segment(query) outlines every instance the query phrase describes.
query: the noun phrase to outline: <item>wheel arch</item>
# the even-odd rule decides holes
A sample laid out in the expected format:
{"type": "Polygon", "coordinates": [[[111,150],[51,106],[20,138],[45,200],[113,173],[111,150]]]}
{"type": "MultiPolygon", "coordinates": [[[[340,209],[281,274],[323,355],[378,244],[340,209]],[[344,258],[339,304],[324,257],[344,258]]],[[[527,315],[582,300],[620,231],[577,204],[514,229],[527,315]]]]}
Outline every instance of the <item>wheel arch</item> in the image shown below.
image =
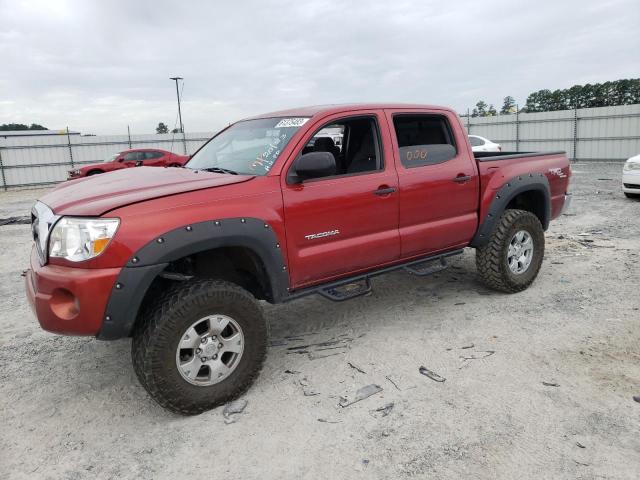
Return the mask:
{"type": "Polygon", "coordinates": [[[551,217],[551,200],[549,182],[545,175],[540,173],[515,176],[508,180],[494,195],[486,214],[480,223],[477,232],[470,243],[471,247],[480,247],[487,244],[496,225],[504,211],[510,208],[516,208],[533,213],[540,221],[545,232],[548,228],[551,217]]]}
{"type": "Polygon", "coordinates": [[[101,330],[97,337],[101,339],[114,339],[130,336],[139,314],[156,293],[166,287],[166,282],[182,281],[193,277],[214,278],[235,282],[256,296],[272,303],[280,303],[288,294],[289,280],[288,271],[280,243],[269,224],[257,218],[231,218],[184,225],[153,239],[130,257],[115,283],[108,302],[101,330]]]}

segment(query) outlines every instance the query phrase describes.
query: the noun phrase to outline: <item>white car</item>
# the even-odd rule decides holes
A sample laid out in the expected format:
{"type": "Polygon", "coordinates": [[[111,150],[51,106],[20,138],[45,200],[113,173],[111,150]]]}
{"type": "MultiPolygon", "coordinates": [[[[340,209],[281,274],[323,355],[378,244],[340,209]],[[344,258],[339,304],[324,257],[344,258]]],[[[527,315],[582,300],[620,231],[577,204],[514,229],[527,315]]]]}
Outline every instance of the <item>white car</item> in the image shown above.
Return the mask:
{"type": "Polygon", "coordinates": [[[623,191],[628,198],[640,198],[640,155],[636,155],[636,156],[629,158],[626,162],[623,168],[623,177],[622,175],[623,191]]]}
{"type": "Polygon", "coordinates": [[[483,137],[475,135],[468,135],[473,152],[501,152],[502,148],[500,144],[495,143],[483,137]]]}

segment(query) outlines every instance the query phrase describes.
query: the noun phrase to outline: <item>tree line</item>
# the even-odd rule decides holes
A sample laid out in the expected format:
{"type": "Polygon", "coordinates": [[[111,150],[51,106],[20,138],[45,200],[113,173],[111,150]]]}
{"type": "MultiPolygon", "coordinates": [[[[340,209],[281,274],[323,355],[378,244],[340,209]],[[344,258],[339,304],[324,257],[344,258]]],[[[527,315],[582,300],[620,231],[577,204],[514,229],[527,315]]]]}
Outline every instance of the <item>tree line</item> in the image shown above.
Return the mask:
{"type": "MultiPolygon", "coordinates": [[[[636,104],[640,103],[640,78],[634,79],[623,79],[601,83],[581,85],[575,85],[566,89],[558,89],[554,90],[544,89],[529,94],[524,107],[520,108],[519,112],[526,113],[540,112],[611,106],[636,104]]],[[[471,112],[471,117],[479,117],[494,116],[499,114],[493,105],[480,100],[471,112]]],[[[518,109],[513,96],[506,96],[503,101],[503,105],[499,113],[502,115],[515,113],[518,109]]]]}
{"type": "Polygon", "coordinates": [[[8,124],[4,124],[0,125],[0,131],[14,131],[35,130],[48,130],[47,128],[41,125],[33,123],[30,125],[14,123],[10,123],[8,124]]]}
{"type": "MultiPolygon", "coordinates": [[[[169,133],[169,129],[167,125],[165,123],[161,122],[160,122],[156,128],[156,133],[159,134],[164,134],[169,133]]],[[[170,131],[174,134],[178,133],[182,133],[180,129],[179,128],[175,128],[170,131]]]]}

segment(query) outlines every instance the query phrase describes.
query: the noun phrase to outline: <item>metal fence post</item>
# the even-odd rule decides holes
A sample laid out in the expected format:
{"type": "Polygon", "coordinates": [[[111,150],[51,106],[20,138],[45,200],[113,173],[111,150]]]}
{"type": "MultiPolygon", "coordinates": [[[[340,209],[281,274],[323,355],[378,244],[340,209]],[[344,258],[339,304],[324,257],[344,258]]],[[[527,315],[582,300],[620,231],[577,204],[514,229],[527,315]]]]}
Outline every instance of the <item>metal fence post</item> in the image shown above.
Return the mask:
{"type": "Polygon", "coordinates": [[[573,127],[573,161],[577,161],[577,127],[578,123],[577,106],[574,108],[573,127]]]}
{"type": "Polygon", "coordinates": [[[185,135],[184,128],[184,124],[183,126],[182,134],[183,138],[183,145],[184,155],[187,155],[186,136],[185,135]]]}
{"type": "Polygon", "coordinates": [[[66,130],[68,143],[69,155],[70,159],[70,163],[72,170],[74,167],[74,163],[73,156],[72,147],[70,139],[69,127],[67,126],[66,130]]]}
{"type": "Polygon", "coordinates": [[[127,127],[128,135],[128,139],[129,149],[132,149],[132,145],[131,138],[130,128],[128,124],[127,127]]]}
{"type": "Polygon", "coordinates": [[[520,134],[519,129],[520,124],[519,121],[519,107],[517,104],[516,106],[516,152],[519,152],[519,150],[520,134]]]}
{"type": "Polygon", "coordinates": [[[2,181],[3,188],[6,192],[8,189],[6,181],[5,172],[5,171],[2,159],[2,151],[1,153],[2,148],[0,146],[0,169],[2,181]]]}
{"type": "Polygon", "coordinates": [[[467,112],[467,132],[468,134],[472,133],[470,131],[470,111],[468,107],[467,112]]]}

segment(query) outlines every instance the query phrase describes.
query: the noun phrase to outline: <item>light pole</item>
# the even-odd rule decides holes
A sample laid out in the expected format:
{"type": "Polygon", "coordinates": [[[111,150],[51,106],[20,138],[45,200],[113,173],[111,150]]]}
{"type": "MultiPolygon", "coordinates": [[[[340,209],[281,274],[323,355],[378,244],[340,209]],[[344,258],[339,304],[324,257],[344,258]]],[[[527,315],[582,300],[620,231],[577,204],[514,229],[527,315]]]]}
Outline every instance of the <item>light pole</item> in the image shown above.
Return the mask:
{"type": "Polygon", "coordinates": [[[180,125],[180,133],[182,133],[183,137],[183,147],[185,155],[186,155],[187,151],[186,150],[186,139],[185,137],[183,124],[181,114],[181,110],[180,97],[178,83],[179,80],[183,80],[183,77],[170,77],[171,80],[175,81],[178,106],[179,119],[180,125]]]}

